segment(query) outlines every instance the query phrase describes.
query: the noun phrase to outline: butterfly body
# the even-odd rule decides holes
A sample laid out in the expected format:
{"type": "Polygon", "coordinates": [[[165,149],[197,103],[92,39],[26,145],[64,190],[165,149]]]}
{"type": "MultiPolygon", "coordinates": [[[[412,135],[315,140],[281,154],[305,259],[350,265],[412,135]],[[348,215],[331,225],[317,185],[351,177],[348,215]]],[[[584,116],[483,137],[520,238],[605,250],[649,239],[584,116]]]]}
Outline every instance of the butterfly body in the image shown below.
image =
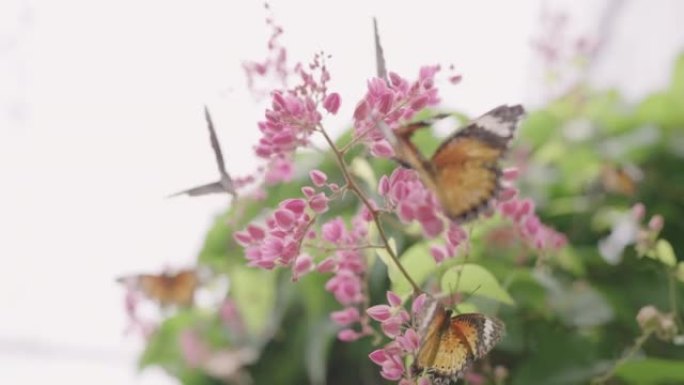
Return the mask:
{"type": "Polygon", "coordinates": [[[520,120],[524,114],[524,108],[519,105],[510,107],[503,105],[490,111],[450,136],[438,148],[430,160],[426,159],[410,140],[414,131],[430,123],[421,122],[402,127],[396,131],[395,153],[400,163],[407,165],[417,171],[423,183],[436,194],[447,217],[456,222],[465,222],[475,218],[495,200],[501,187],[500,179],[502,174],[499,163],[508,148],[520,120]]]}
{"type": "Polygon", "coordinates": [[[437,301],[426,304],[418,329],[421,343],[412,367],[413,375],[418,375],[424,372],[432,378],[434,384],[448,384],[456,381],[473,362],[485,356],[503,336],[504,326],[500,320],[480,313],[470,313],[453,316],[451,310],[445,308],[437,301]]]}

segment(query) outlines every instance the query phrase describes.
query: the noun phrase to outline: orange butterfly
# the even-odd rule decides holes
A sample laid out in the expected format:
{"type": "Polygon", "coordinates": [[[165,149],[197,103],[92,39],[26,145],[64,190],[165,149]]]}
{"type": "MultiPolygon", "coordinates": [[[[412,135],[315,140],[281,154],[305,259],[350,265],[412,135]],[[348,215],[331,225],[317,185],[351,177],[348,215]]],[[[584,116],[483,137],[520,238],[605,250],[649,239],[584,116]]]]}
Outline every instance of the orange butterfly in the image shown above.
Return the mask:
{"type": "Polygon", "coordinates": [[[162,307],[170,305],[185,306],[192,306],[194,299],[194,294],[199,284],[199,278],[196,269],[186,269],[175,273],[163,272],[157,275],[153,274],[143,274],[121,277],[116,280],[121,283],[133,289],[141,292],[150,299],[158,302],[162,307]]]}
{"type": "Polygon", "coordinates": [[[600,175],[600,181],[604,191],[610,193],[622,195],[630,197],[634,196],[637,192],[638,184],[643,178],[643,173],[635,166],[630,165],[620,166],[609,164],[603,164],[600,175]]]}
{"type": "Polygon", "coordinates": [[[429,375],[435,385],[448,384],[457,380],[474,361],[483,357],[496,345],[503,336],[505,328],[500,320],[477,313],[460,314],[452,317],[452,311],[435,300],[427,301],[419,319],[418,332],[420,339],[420,346],[411,370],[415,376],[424,373],[429,375]]]}
{"type": "MultiPolygon", "coordinates": [[[[474,219],[492,203],[501,188],[501,170],[499,163],[509,146],[519,122],[524,114],[524,108],[519,105],[511,106],[502,105],[488,112],[454,133],[441,144],[429,161],[418,150],[410,139],[415,130],[428,126],[431,122],[418,122],[398,129],[395,134],[395,153],[399,162],[416,170],[424,184],[436,194],[447,217],[456,222],[464,222],[474,219]]],[[[385,134],[392,139],[392,132],[385,134]]],[[[390,131],[385,125],[385,131],[390,131]]]]}

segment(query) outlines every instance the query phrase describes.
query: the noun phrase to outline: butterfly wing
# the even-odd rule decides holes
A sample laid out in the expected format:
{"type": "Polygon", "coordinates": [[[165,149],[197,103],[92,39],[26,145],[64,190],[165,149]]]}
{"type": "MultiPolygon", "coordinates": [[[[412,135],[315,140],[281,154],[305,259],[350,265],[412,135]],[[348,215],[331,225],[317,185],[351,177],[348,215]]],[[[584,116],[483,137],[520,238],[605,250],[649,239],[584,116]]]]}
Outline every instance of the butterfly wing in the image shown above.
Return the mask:
{"type": "Polygon", "coordinates": [[[438,304],[428,315],[428,319],[419,326],[419,334],[421,338],[421,344],[412,368],[415,375],[425,372],[434,379],[436,383],[447,384],[452,381],[456,381],[475,360],[483,357],[493,348],[503,335],[504,327],[502,322],[494,318],[478,313],[461,314],[450,318],[450,312],[438,304]]]}
{"type": "Polygon", "coordinates": [[[141,291],[149,298],[158,302],[163,306],[172,305],[189,306],[193,303],[194,293],[198,283],[198,279],[195,270],[183,270],[174,275],[164,274],[159,275],[145,274],[138,275],[138,285],[141,291]]]}
{"type": "Polygon", "coordinates": [[[434,379],[444,379],[448,383],[450,379],[455,381],[474,359],[473,353],[465,338],[457,329],[452,327],[450,315],[443,307],[439,306],[428,324],[413,366],[414,375],[424,371],[434,379]]]}
{"type": "Polygon", "coordinates": [[[475,359],[482,358],[500,341],[504,334],[505,328],[503,322],[495,318],[486,316],[480,313],[468,313],[466,314],[459,314],[451,319],[451,328],[456,330],[456,333],[462,335],[472,349],[475,359]]]}
{"type": "Polygon", "coordinates": [[[432,157],[431,164],[436,192],[447,216],[454,221],[463,222],[474,218],[494,200],[500,188],[501,172],[499,162],[505,153],[514,134],[517,125],[524,113],[521,105],[511,106],[500,106],[483,115],[445,140],[432,157]]]}
{"type": "Polygon", "coordinates": [[[195,270],[185,270],[180,272],[173,277],[173,281],[169,288],[170,290],[170,296],[175,304],[182,306],[189,306],[193,304],[194,300],[194,294],[199,283],[199,279],[195,270]]]}

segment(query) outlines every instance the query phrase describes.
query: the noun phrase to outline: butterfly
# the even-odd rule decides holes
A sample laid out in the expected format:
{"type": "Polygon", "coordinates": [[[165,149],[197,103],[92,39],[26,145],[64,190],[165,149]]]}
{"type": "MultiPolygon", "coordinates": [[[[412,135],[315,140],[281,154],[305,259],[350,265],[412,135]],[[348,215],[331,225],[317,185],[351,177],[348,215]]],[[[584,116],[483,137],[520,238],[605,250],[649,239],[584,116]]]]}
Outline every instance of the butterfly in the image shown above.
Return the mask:
{"type": "Polygon", "coordinates": [[[194,301],[194,294],[200,282],[196,269],[185,269],[175,273],[163,272],[160,274],[142,274],[120,277],[116,281],[134,290],[139,291],[148,298],[157,302],[163,307],[173,305],[186,307],[192,305],[194,301]]]}
{"type": "Polygon", "coordinates": [[[208,129],[209,130],[211,146],[214,153],[220,176],[218,181],[199,186],[172,194],[168,197],[173,197],[186,194],[189,196],[198,196],[216,193],[229,193],[235,198],[237,195],[235,188],[235,183],[226,170],[223,155],[221,149],[211,116],[207,107],[205,106],[204,111],[208,129]]]}
{"type": "MultiPolygon", "coordinates": [[[[411,140],[411,136],[416,130],[430,125],[435,120],[413,123],[398,129],[393,133],[384,125],[380,123],[380,128],[384,128],[385,134],[393,142],[396,158],[400,163],[417,171],[423,183],[436,194],[447,217],[458,224],[474,219],[492,204],[501,188],[501,177],[502,173],[499,163],[509,146],[518,125],[524,114],[524,108],[519,105],[512,106],[502,105],[491,110],[459,130],[443,141],[429,161],[421,154],[411,140]]],[[[442,118],[447,116],[441,115],[436,118],[442,118]]]]}
{"type": "Polygon", "coordinates": [[[602,187],[605,192],[631,197],[636,194],[639,182],[643,179],[643,172],[635,166],[631,165],[618,166],[611,164],[604,164],[601,169],[600,178],[600,182],[602,187]]]}
{"type": "Polygon", "coordinates": [[[419,318],[418,333],[420,337],[420,346],[411,369],[414,375],[426,374],[431,378],[434,385],[446,385],[457,380],[474,361],[483,357],[497,344],[504,335],[505,327],[501,320],[478,313],[469,313],[452,316],[452,311],[446,308],[436,300],[427,301],[419,318]]]}

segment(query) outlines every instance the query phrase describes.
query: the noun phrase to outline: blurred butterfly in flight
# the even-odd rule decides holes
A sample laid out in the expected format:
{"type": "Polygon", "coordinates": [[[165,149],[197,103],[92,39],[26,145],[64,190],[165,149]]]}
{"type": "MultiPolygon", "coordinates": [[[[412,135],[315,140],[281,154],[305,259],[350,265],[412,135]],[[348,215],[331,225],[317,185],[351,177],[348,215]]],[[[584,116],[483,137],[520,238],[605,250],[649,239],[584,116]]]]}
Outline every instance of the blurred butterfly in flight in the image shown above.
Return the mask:
{"type": "Polygon", "coordinates": [[[505,330],[504,324],[498,319],[479,313],[458,314],[452,317],[452,311],[446,308],[438,301],[432,298],[427,300],[418,318],[418,332],[420,339],[420,346],[411,369],[414,375],[426,374],[431,378],[434,385],[446,385],[457,381],[470,366],[475,361],[485,356],[503,337],[505,330]]]}
{"type": "MultiPolygon", "coordinates": [[[[382,121],[379,126],[394,146],[396,159],[400,163],[417,171],[423,183],[436,194],[447,217],[456,222],[461,223],[475,219],[482,212],[489,208],[496,198],[501,188],[501,168],[499,163],[507,150],[524,113],[523,107],[519,105],[512,106],[502,105],[474,120],[444,140],[429,160],[425,158],[411,141],[411,136],[417,129],[429,126],[434,120],[413,123],[392,132],[382,121]]],[[[435,118],[445,118],[445,114],[435,118]]]]}
{"type": "Polygon", "coordinates": [[[200,280],[196,269],[186,269],[173,273],[165,271],[159,274],[140,274],[121,277],[116,280],[131,290],[140,292],[146,297],[153,301],[158,302],[160,306],[164,307],[172,305],[184,307],[192,306],[194,299],[194,294],[199,285],[200,280]]]}

